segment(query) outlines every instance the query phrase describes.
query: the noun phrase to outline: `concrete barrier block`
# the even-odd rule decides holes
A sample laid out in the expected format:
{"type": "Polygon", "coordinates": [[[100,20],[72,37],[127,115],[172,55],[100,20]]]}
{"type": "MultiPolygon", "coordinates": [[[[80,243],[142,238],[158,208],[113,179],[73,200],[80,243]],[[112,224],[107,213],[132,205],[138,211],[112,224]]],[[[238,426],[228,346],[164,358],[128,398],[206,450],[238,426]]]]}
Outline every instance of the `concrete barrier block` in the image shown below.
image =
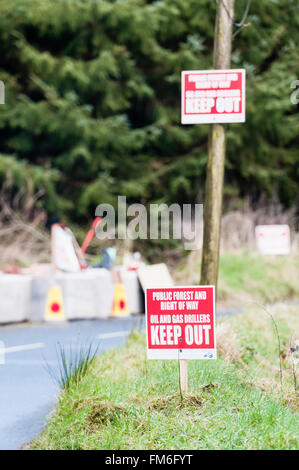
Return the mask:
{"type": "MultiPolygon", "coordinates": [[[[97,268],[75,273],[57,273],[54,280],[62,289],[64,308],[67,319],[77,319],[106,318],[110,316],[112,311],[115,285],[110,271],[102,268],[97,268]]],[[[49,276],[39,277],[32,277],[25,275],[8,275],[2,274],[0,278],[0,323],[18,322],[28,320],[35,322],[42,322],[44,318],[47,295],[52,281],[49,276]]],[[[136,272],[121,269],[121,277],[126,292],[129,312],[133,314],[144,313],[144,296],[136,272]]]]}
{"type": "MultiPolygon", "coordinates": [[[[55,277],[54,282],[58,284],[62,289],[64,308],[67,319],[101,318],[105,318],[110,315],[112,308],[114,287],[111,274],[107,269],[91,269],[77,273],[65,273],[59,272],[55,277]]],[[[43,321],[48,291],[51,285],[51,279],[47,277],[32,278],[31,311],[30,319],[34,322],[38,322],[43,321]]]]}
{"type": "Polygon", "coordinates": [[[126,291],[128,308],[131,314],[135,314],[144,313],[145,309],[144,302],[144,295],[136,271],[129,271],[124,269],[120,269],[120,275],[126,291]]]}
{"type": "Polygon", "coordinates": [[[31,277],[24,275],[2,274],[0,277],[0,323],[22,322],[29,319],[30,309],[31,277]]]}
{"type": "Polygon", "coordinates": [[[102,268],[93,268],[92,271],[96,277],[96,316],[99,318],[106,318],[111,315],[113,305],[114,285],[111,272],[109,270],[102,268]]]}
{"type": "Polygon", "coordinates": [[[46,301],[49,289],[51,285],[51,281],[50,277],[32,277],[31,298],[31,302],[30,321],[35,322],[42,322],[44,318],[45,311],[46,305],[46,301]]]}
{"type": "Polygon", "coordinates": [[[85,319],[96,318],[97,314],[97,300],[96,296],[97,288],[97,278],[94,273],[87,271],[77,273],[58,273],[55,279],[59,285],[61,285],[63,294],[64,308],[67,319],[85,319]]]}

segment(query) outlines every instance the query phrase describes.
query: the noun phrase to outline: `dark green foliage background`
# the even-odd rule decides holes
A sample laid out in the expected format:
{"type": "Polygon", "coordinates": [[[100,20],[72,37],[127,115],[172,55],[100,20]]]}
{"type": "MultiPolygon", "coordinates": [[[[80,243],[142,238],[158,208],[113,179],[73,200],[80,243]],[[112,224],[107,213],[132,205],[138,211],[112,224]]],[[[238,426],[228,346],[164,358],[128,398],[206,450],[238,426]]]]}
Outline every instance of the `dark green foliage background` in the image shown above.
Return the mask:
{"type": "MultiPolygon", "coordinates": [[[[45,187],[44,204],[49,213],[63,215],[76,222],[93,218],[96,205],[105,202],[115,203],[117,194],[127,195],[128,202],[202,202],[207,154],[208,125],[180,126],[180,71],[186,69],[211,69],[216,2],[212,0],[51,0],[0,0],[0,78],[6,84],[6,104],[0,107],[0,179],[15,192],[20,188],[33,192],[45,187]]],[[[250,197],[254,203],[263,194],[279,200],[286,206],[294,205],[298,191],[298,107],[290,102],[292,80],[299,79],[298,55],[299,13],[297,0],[253,0],[246,27],[234,37],[232,67],[247,69],[247,124],[228,125],[225,194],[225,199],[250,197]]],[[[236,19],[241,19],[247,0],[237,0],[236,5],[236,19]]]]}

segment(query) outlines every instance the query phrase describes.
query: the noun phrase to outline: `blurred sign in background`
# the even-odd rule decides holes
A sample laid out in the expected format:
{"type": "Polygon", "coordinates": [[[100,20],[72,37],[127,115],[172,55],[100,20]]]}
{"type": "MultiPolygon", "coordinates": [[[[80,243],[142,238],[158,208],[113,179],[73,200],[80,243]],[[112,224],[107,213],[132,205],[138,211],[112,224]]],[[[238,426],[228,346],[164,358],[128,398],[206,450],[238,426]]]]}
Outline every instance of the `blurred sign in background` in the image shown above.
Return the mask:
{"type": "Polygon", "coordinates": [[[260,253],[267,255],[286,255],[290,254],[291,247],[290,242],[290,230],[288,225],[258,225],[255,230],[257,247],[260,253]]]}

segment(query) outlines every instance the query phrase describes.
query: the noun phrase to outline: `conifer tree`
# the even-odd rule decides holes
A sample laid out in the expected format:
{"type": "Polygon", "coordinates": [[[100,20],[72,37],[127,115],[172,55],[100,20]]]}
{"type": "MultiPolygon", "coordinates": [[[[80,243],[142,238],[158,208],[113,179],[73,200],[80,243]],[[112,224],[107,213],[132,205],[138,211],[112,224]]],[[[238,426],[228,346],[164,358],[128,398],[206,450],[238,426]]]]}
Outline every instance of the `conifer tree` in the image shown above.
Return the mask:
{"type": "MultiPolygon", "coordinates": [[[[182,70],[211,68],[216,1],[210,0],[57,0],[50,2],[43,0],[0,0],[0,80],[4,81],[6,89],[6,104],[0,106],[0,181],[9,181],[16,189],[27,184],[29,180],[35,189],[45,187],[45,206],[49,213],[63,214],[76,221],[93,218],[96,205],[102,202],[115,202],[117,194],[125,194],[133,202],[193,202],[202,195],[207,155],[207,125],[181,126],[180,121],[180,74],[182,70]]],[[[240,31],[234,28],[232,67],[247,68],[247,124],[232,124],[228,126],[225,197],[244,197],[250,194],[256,200],[264,193],[270,198],[275,196],[286,206],[293,204],[298,193],[298,106],[291,103],[291,83],[298,78],[299,9],[297,0],[253,0],[245,27],[240,31]]],[[[247,2],[242,0],[236,4],[236,17],[241,18],[247,2]]]]}

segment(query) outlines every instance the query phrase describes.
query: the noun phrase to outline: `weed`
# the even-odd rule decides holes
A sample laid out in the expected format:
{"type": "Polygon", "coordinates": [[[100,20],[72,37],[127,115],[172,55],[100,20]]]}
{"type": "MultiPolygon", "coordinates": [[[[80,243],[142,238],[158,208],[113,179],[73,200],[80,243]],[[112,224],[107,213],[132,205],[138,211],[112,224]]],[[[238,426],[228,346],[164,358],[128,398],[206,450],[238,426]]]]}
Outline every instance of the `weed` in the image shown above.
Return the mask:
{"type": "Polygon", "coordinates": [[[151,400],[148,406],[149,410],[162,411],[167,412],[189,407],[200,407],[202,404],[202,399],[197,395],[193,393],[185,393],[182,400],[180,393],[175,393],[175,394],[157,397],[151,400]]]}
{"type": "Polygon", "coordinates": [[[46,363],[47,368],[55,383],[63,390],[68,390],[71,386],[76,385],[83,379],[92,363],[93,363],[98,351],[98,346],[94,348],[91,342],[88,347],[82,346],[76,348],[71,344],[67,352],[66,348],[58,341],[56,352],[58,363],[58,369],[56,370],[46,363]]]}
{"type": "Polygon", "coordinates": [[[99,399],[94,399],[91,404],[90,411],[88,417],[88,422],[93,426],[107,425],[109,423],[115,423],[119,418],[119,417],[125,413],[125,408],[121,406],[111,403],[103,401],[99,399]]]}

